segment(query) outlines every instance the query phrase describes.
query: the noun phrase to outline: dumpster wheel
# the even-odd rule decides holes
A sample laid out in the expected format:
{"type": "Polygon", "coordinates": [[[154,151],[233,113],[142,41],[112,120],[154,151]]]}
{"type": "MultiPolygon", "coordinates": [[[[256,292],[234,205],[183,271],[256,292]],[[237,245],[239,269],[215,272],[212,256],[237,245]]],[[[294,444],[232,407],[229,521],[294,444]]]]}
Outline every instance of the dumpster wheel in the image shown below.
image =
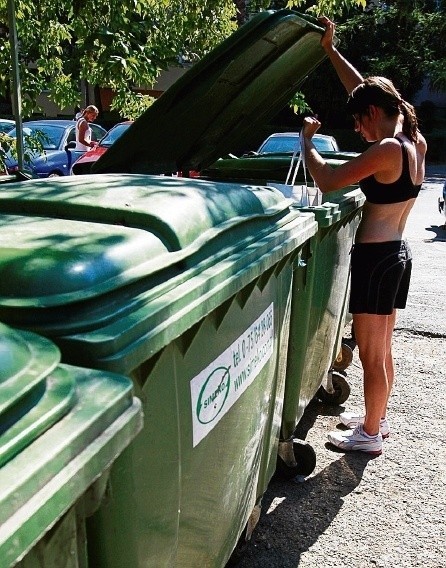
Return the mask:
{"type": "Polygon", "coordinates": [[[281,477],[287,479],[292,479],[298,475],[307,476],[312,473],[316,465],[316,453],[313,447],[308,442],[295,438],[292,441],[292,448],[294,456],[293,464],[287,463],[278,453],[276,467],[276,474],[281,477]]]}
{"type": "Polygon", "coordinates": [[[343,342],[341,345],[341,348],[338,355],[333,363],[333,367],[335,371],[343,371],[349,367],[353,360],[353,349],[347,343],[343,342]]]}
{"type": "Polygon", "coordinates": [[[343,373],[332,370],[329,373],[328,388],[321,386],[315,395],[324,403],[332,405],[341,405],[349,398],[351,390],[349,385],[343,373]],[[330,386],[330,382],[332,387],[329,391],[330,386]]]}

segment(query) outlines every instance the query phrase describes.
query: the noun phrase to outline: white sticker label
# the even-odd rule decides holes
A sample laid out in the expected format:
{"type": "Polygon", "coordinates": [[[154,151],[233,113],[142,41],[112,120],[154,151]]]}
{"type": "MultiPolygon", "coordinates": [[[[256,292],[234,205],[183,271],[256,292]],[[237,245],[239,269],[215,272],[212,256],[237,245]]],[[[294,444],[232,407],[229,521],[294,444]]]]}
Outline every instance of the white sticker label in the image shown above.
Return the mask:
{"type": "Polygon", "coordinates": [[[193,448],[212,430],[259,374],[262,369],[273,354],[274,338],[274,321],[273,302],[252,325],[228,348],[215,360],[190,381],[192,405],[193,441],[193,448]]]}

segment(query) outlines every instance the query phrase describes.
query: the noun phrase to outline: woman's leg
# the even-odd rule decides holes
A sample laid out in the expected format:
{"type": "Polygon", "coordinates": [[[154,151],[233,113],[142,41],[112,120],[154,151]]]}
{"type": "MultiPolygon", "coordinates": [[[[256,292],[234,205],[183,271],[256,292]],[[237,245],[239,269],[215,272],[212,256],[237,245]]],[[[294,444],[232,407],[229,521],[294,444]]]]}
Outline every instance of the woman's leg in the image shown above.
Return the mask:
{"type": "Polygon", "coordinates": [[[388,390],[386,404],[382,417],[386,417],[387,413],[387,406],[393,386],[394,380],[394,365],[392,349],[392,343],[393,333],[395,325],[396,319],[396,310],[394,309],[392,314],[388,318],[387,334],[386,343],[386,363],[385,363],[387,378],[388,386],[388,390]]]}
{"type": "Polygon", "coordinates": [[[394,313],[390,315],[361,314],[353,314],[353,322],[360,359],[363,367],[364,379],[363,377],[365,408],[366,412],[363,427],[365,432],[370,435],[376,435],[379,431],[380,419],[385,416],[387,403],[393,383],[393,361],[391,349],[391,340],[395,318],[394,313]]]}

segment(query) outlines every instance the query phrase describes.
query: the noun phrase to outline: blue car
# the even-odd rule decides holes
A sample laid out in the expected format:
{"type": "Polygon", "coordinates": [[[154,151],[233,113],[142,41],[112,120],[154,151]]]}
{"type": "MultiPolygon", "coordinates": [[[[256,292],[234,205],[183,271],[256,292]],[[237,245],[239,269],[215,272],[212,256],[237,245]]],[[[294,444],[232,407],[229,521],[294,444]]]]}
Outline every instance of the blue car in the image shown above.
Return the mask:
{"type": "Polygon", "coordinates": [[[13,120],[8,119],[0,118],[0,133],[2,134],[6,134],[10,132],[15,126],[15,121],[13,120]]]}
{"type": "MultiPolygon", "coordinates": [[[[75,132],[76,122],[72,120],[39,120],[37,121],[27,121],[23,123],[24,136],[31,135],[40,135],[44,151],[43,154],[34,154],[29,161],[24,162],[24,171],[36,178],[42,178],[69,175],[72,163],[84,152],[75,151],[75,132]]],[[[92,141],[98,141],[106,134],[106,130],[99,125],[91,123],[92,135],[92,141]]],[[[16,159],[9,155],[6,158],[6,166],[9,174],[17,172],[18,166],[16,159]]],[[[16,137],[16,128],[7,134],[12,137],[16,137]]]]}

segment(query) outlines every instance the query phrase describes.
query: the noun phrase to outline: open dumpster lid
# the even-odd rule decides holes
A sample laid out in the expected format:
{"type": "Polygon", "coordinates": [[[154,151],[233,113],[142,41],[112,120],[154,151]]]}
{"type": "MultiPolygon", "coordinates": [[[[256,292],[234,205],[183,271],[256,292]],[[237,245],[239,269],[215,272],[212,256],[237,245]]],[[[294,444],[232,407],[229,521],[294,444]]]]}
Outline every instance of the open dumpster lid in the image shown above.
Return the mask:
{"type": "Polygon", "coordinates": [[[324,30],[316,20],[289,10],[261,12],[213,50],[168,89],[113,145],[92,167],[92,172],[162,173],[192,169],[201,170],[229,152],[254,129],[279,112],[297,91],[301,82],[326,56],[319,42],[324,30]]]}

